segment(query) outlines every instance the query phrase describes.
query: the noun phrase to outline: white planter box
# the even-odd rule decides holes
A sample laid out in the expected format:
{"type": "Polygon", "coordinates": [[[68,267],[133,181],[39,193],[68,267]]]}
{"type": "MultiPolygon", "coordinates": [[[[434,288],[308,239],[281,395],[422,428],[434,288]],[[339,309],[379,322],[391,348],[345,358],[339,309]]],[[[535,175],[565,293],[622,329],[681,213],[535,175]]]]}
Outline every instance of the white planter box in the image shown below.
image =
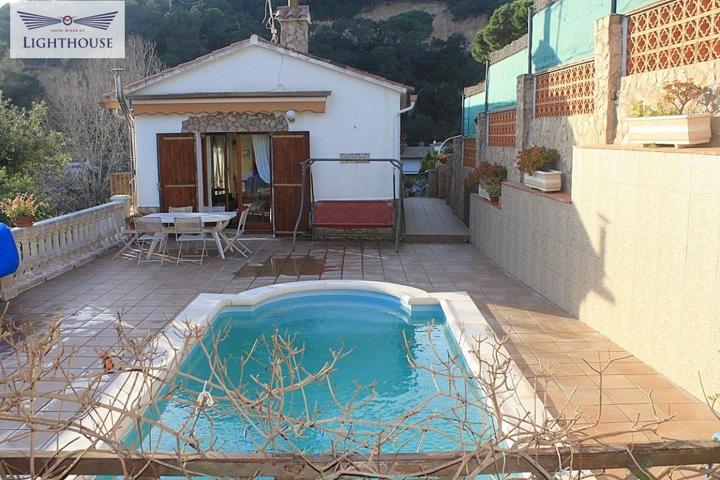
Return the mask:
{"type": "Polygon", "coordinates": [[[553,170],[549,171],[535,171],[533,175],[524,174],[523,182],[526,186],[546,192],[553,192],[560,191],[562,186],[561,180],[562,178],[562,172],[557,170],[553,170]]]}
{"type": "Polygon", "coordinates": [[[675,146],[704,144],[709,142],[711,138],[711,121],[712,115],[708,113],[697,114],[649,117],[628,118],[630,144],[670,144],[675,146]]]}
{"type": "Polygon", "coordinates": [[[482,185],[478,185],[478,194],[480,197],[485,199],[489,201],[490,199],[490,197],[486,190],[484,189],[482,185]]]}

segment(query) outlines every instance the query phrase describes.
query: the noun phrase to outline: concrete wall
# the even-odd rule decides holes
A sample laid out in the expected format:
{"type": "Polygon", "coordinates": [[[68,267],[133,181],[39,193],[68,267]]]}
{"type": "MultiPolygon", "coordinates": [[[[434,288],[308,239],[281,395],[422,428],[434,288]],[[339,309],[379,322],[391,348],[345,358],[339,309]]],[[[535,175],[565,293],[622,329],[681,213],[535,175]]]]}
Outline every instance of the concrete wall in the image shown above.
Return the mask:
{"type": "Polygon", "coordinates": [[[504,166],[508,169],[508,180],[518,182],[521,180],[519,171],[514,166],[517,156],[517,149],[509,147],[494,147],[484,144],[481,149],[481,159],[488,162],[500,164],[504,166]]]}
{"type": "Polygon", "coordinates": [[[563,173],[563,191],[570,191],[572,183],[572,150],[574,145],[581,144],[593,144],[597,142],[594,120],[594,115],[575,115],[564,117],[539,117],[533,118],[530,127],[526,133],[527,141],[527,146],[540,146],[553,148],[559,151],[561,159],[557,167],[563,173]]]}
{"type": "Polygon", "coordinates": [[[671,149],[621,149],[617,147],[575,147],[574,160],[572,205],[507,186],[503,190],[502,208],[496,208],[475,196],[470,205],[471,242],[515,277],[582,320],[698,397],[702,395],[698,378],[700,373],[709,392],[720,392],[720,268],[720,165],[717,155],[679,152],[671,149]]]}
{"type": "MultiPolygon", "coordinates": [[[[372,158],[399,158],[400,138],[399,112],[401,105],[401,92],[375,84],[259,46],[249,46],[234,53],[160,81],[135,93],[142,94],[156,94],[214,92],[331,91],[324,113],[298,112],[296,121],[290,124],[290,131],[310,131],[310,155],[317,158],[336,158],[342,153],[369,153],[372,158]]],[[[388,164],[334,164],[316,165],[313,169],[314,192],[316,199],[391,199],[393,194],[393,168],[388,164]]],[[[139,205],[145,207],[159,207],[156,134],[161,133],[178,133],[187,116],[175,115],[138,116],[136,121],[139,192],[139,205]]]]}

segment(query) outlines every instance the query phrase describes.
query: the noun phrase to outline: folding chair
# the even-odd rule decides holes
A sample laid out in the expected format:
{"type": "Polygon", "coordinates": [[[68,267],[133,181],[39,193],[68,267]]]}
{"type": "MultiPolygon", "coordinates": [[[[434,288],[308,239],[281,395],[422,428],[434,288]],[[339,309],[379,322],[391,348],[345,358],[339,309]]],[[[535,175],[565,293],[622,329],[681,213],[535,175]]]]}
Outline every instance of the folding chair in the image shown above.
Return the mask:
{"type": "Polygon", "coordinates": [[[225,212],[225,207],[223,206],[205,206],[200,208],[200,211],[203,213],[224,212],[225,212]]]}
{"type": "Polygon", "coordinates": [[[193,212],[193,208],[192,206],[189,206],[185,207],[169,207],[168,209],[168,213],[191,213],[193,212]]]}
{"type": "Polygon", "coordinates": [[[249,208],[246,208],[241,214],[234,236],[230,237],[223,234],[222,236],[226,243],[226,246],[223,252],[231,251],[235,251],[246,257],[247,257],[253,253],[250,249],[241,242],[240,239],[244,233],[249,212],[249,208]]]}
{"type": "Polygon", "coordinates": [[[139,218],[135,220],[136,242],[140,247],[138,258],[138,264],[150,262],[159,262],[162,264],[167,243],[168,236],[163,231],[163,226],[160,218],[139,218]],[[153,260],[151,256],[160,256],[159,260],[153,260]],[[158,247],[162,246],[162,251],[158,253],[158,247]],[[148,246],[147,255],[145,249],[146,244],[148,246]]]}
{"type": "Polygon", "coordinates": [[[176,238],[176,242],[178,245],[178,254],[176,264],[179,264],[182,260],[184,244],[193,244],[202,243],[202,249],[199,260],[186,260],[192,262],[196,262],[202,265],[207,251],[207,246],[206,242],[208,237],[203,228],[202,219],[198,217],[194,218],[176,218],[174,220],[174,227],[176,238]]]}

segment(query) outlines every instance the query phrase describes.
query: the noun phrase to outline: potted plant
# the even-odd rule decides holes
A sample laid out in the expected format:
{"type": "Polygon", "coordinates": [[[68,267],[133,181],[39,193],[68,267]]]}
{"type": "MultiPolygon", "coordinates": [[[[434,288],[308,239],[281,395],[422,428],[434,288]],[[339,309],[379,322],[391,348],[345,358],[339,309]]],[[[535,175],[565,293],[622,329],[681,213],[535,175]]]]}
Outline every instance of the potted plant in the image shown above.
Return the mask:
{"type": "Polygon", "coordinates": [[[494,184],[484,187],[487,193],[491,204],[497,206],[499,205],[499,200],[502,193],[502,188],[501,184],[494,184]]]}
{"type": "Polygon", "coordinates": [[[701,99],[706,93],[707,89],[699,86],[690,80],[684,82],[677,80],[663,85],[664,94],[662,101],[654,106],[649,106],[641,101],[636,103],[632,108],[628,122],[629,128],[629,142],[637,144],[671,144],[677,148],[684,145],[694,145],[708,143],[712,137],[711,126],[712,113],[702,111],[701,99]]]}
{"type": "Polygon", "coordinates": [[[493,196],[498,197],[501,195],[501,186],[503,181],[507,180],[507,168],[499,163],[492,164],[488,162],[481,162],[480,164],[467,179],[468,185],[477,185],[478,193],[481,197],[491,201],[493,196]]]}
{"type": "Polygon", "coordinates": [[[33,225],[35,218],[39,209],[43,206],[42,202],[38,201],[33,194],[24,194],[18,193],[15,197],[6,199],[0,203],[0,211],[17,227],[29,227],[33,225]]]}
{"type": "Polygon", "coordinates": [[[138,218],[142,218],[143,215],[137,212],[132,214],[127,217],[125,217],[124,221],[127,227],[131,230],[135,228],[135,220],[138,218]]]}
{"type": "Polygon", "coordinates": [[[560,159],[560,155],[558,151],[554,149],[545,147],[532,146],[518,152],[516,166],[523,175],[523,183],[528,186],[546,192],[551,192],[560,191],[562,187],[562,172],[555,169],[560,159]]]}

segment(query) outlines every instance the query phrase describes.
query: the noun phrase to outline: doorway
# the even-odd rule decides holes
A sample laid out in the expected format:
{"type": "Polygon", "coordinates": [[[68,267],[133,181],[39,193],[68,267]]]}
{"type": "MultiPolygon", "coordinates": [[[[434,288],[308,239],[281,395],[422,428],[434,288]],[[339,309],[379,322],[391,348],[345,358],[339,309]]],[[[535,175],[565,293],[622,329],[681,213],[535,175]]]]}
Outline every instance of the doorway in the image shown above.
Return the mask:
{"type": "Polygon", "coordinates": [[[197,212],[197,176],[195,148],[195,140],[193,135],[183,134],[160,134],[157,138],[158,164],[158,178],[160,198],[160,210],[167,213],[169,207],[184,207],[191,206],[197,212]]]}
{"type": "Polygon", "coordinates": [[[246,227],[249,231],[272,232],[272,176],[270,136],[265,134],[213,133],[203,135],[203,170],[205,182],[205,204],[214,207],[222,207],[227,211],[249,208],[248,220],[246,227]]]}
{"type": "MultiPolygon", "coordinates": [[[[309,132],[202,133],[198,136],[201,143],[196,145],[196,136],[192,134],[158,134],[158,175],[160,187],[160,209],[166,212],[169,207],[193,206],[193,211],[199,211],[199,204],[221,208],[226,211],[235,211],[250,208],[246,227],[247,231],[292,235],[301,203],[300,193],[302,189],[302,162],[309,159],[309,132]],[[202,158],[198,162],[196,155],[197,150],[201,152],[202,158]]],[[[299,225],[299,234],[307,230],[311,182],[308,177],[304,214],[299,225]]]]}

